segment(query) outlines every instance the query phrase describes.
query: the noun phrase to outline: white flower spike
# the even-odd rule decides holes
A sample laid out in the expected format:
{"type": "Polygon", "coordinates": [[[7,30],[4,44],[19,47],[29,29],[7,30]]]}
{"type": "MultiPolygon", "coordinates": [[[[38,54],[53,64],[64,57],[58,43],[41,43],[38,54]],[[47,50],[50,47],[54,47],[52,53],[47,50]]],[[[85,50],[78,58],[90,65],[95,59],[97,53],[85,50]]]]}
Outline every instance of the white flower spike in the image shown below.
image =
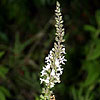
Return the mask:
{"type": "Polygon", "coordinates": [[[50,100],[51,96],[53,95],[51,89],[52,91],[52,89],[56,83],[60,83],[60,76],[61,76],[63,72],[63,68],[60,67],[64,64],[65,64],[65,61],[67,61],[65,58],[64,54],[66,54],[65,50],[65,46],[62,44],[65,40],[63,39],[64,33],[63,22],[61,13],[60,6],[59,2],[57,0],[55,13],[56,17],[55,16],[56,23],[55,25],[56,29],[56,33],[55,33],[56,35],[55,40],[56,42],[54,44],[54,48],[52,48],[52,49],[48,55],[49,56],[45,58],[45,62],[46,64],[44,68],[43,66],[43,70],[41,72],[41,77],[40,79],[41,83],[40,81],[41,85],[43,82],[45,86],[45,89],[44,87],[42,93],[44,93],[44,95],[39,96],[42,98],[39,100],[50,100]]]}

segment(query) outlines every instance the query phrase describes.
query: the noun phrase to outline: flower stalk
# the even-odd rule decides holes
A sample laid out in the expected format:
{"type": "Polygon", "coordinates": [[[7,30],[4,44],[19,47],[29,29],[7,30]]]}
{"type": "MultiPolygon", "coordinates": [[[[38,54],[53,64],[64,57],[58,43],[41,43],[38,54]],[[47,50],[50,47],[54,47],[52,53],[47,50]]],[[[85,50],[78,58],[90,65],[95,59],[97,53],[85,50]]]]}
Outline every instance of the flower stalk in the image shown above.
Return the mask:
{"type": "Polygon", "coordinates": [[[59,2],[57,0],[55,14],[56,15],[55,18],[56,22],[55,27],[56,27],[56,31],[55,35],[56,35],[55,39],[54,46],[48,55],[45,59],[45,61],[46,65],[44,66],[42,72],[41,70],[41,75],[40,80],[42,85],[43,83],[45,86],[46,87],[42,89],[42,94],[44,94],[40,96],[41,99],[39,100],[51,100],[51,99],[55,100],[55,96],[53,95],[52,88],[56,85],[54,84],[62,82],[60,80],[60,76],[61,76],[63,72],[63,68],[61,66],[66,63],[64,62],[68,60],[66,60],[64,55],[66,54],[65,51],[65,46],[63,44],[64,40],[65,41],[63,37],[64,35],[64,33],[63,22],[61,13],[60,6],[59,2]]]}

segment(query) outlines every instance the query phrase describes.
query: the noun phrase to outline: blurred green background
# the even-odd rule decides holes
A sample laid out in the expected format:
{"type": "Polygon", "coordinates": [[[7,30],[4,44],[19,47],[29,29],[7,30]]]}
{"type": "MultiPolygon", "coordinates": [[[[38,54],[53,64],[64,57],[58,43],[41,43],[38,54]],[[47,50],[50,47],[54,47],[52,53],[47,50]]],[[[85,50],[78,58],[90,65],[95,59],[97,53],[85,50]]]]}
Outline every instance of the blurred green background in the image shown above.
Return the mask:
{"type": "MultiPolygon", "coordinates": [[[[54,16],[55,4],[56,0],[1,0],[0,3],[0,100],[39,100],[39,96],[41,93],[41,89],[42,87],[39,80],[40,72],[45,63],[44,64],[44,59],[47,55],[49,51],[53,46],[55,30],[54,24],[55,24],[54,16]]],[[[67,61],[64,67],[64,72],[61,78],[61,84],[57,84],[54,89],[54,92],[56,96],[56,100],[100,100],[100,1],[98,0],[58,0],[61,4],[62,11],[63,15],[65,31],[65,35],[66,43],[65,41],[66,53],[67,51],[66,57],[67,61]]]]}

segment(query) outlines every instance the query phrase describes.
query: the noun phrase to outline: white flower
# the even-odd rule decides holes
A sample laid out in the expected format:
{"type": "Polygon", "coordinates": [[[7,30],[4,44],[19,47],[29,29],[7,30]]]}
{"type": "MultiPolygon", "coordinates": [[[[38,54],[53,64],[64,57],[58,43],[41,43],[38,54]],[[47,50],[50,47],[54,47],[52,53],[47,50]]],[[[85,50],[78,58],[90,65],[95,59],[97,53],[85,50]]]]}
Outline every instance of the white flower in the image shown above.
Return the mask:
{"type": "Polygon", "coordinates": [[[50,88],[53,88],[55,84],[52,82],[50,84],[50,88]]]}
{"type": "Polygon", "coordinates": [[[54,47],[53,49],[52,47],[52,51],[55,51],[54,47]]]}
{"type": "Polygon", "coordinates": [[[40,78],[41,82],[41,85],[44,81],[46,84],[46,86],[49,82],[49,79],[51,78],[48,77],[45,79],[40,78]]]}
{"type": "Polygon", "coordinates": [[[48,76],[46,80],[44,80],[45,83],[49,83],[49,79],[50,79],[48,76]]]}
{"type": "Polygon", "coordinates": [[[65,64],[65,61],[68,61],[64,58],[66,57],[64,56],[61,57],[60,55],[60,63],[65,64]]]}
{"type": "Polygon", "coordinates": [[[63,68],[61,68],[57,69],[58,72],[56,73],[59,73],[61,75],[63,72],[63,68]]]}
{"type": "Polygon", "coordinates": [[[44,79],[40,78],[41,84],[43,83],[44,79]]]}
{"type": "Polygon", "coordinates": [[[55,81],[54,79],[54,83],[60,83],[60,77],[56,75],[55,77],[54,75],[55,81]]]}
{"type": "Polygon", "coordinates": [[[51,74],[53,76],[55,76],[55,71],[56,70],[52,69],[51,74]]]}
{"type": "Polygon", "coordinates": [[[46,70],[50,69],[50,64],[49,64],[47,65],[46,66],[46,70]]]}
{"type": "Polygon", "coordinates": [[[61,53],[66,54],[65,49],[66,48],[62,48],[62,49],[61,53]]]}
{"type": "Polygon", "coordinates": [[[41,76],[43,76],[47,74],[44,69],[43,71],[42,69],[41,74],[41,76]]]}
{"type": "Polygon", "coordinates": [[[57,58],[55,61],[55,64],[58,68],[59,66],[59,60],[57,58]]]}

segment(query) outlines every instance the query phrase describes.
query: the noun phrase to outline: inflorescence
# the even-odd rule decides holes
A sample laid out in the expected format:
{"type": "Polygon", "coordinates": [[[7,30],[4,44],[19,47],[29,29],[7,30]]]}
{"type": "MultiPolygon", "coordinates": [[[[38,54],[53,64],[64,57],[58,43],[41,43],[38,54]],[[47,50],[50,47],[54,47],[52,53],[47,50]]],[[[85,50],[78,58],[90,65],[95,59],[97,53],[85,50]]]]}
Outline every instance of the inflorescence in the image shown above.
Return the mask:
{"type": "Polygon", "coordinates": [[[61,76],[63,72],[63,68],[61,66],[66,63],[64,62],[68,60],[66,60],[64,55],[66,54],[65,50],[65,46],[62,44],[65,40],[63,39],[64,33],[63,22],[61,13],[60,6],[59,2],[57,0],[55,13],[56,17],[55,16],[56,23],[55,25],[56,29],[56,34],[55,32],[56,36],[55,38],[54,49],[53,47],[51,51],[50,49],[50,52],[46,58],[45,57],[45,61],[46,65],[44,66],[42,72],[41,70],[41,75],[40,80],[41,84],[44,83],[45,87],[46,88],[43,88],[42,92],[44,95],[39,96],[42,98],[39,100],[50,100],[52,96],[52,92],[53,93],[51,89],[55,86],[55,83],[59,83],[61,82],[60,80],[60,76],[61,76]]]}

